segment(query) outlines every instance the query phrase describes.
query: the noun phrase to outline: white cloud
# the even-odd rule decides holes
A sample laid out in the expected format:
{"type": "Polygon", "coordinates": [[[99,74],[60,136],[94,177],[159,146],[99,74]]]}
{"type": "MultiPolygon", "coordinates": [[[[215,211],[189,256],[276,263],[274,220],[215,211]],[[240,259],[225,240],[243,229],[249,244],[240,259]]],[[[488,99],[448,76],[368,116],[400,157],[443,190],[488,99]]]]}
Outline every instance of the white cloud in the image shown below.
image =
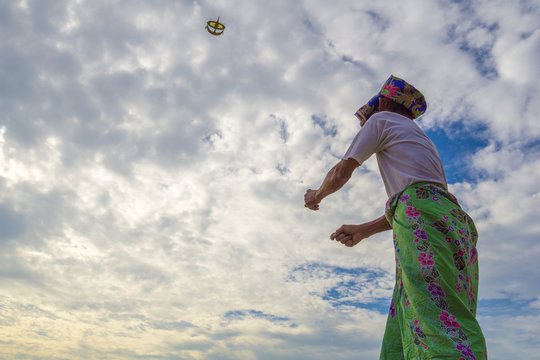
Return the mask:
{"type": "MultiPolygon", "coordinates": [[[[532,3],[526,13],[518,3],[452,3],[336,2],[203,2],[162,0],[155,2],[26,2],[1,4],[0,77],[0,223],[3,229],[0,239],[0,355],[5,356],[92,358],[180,357],[184,358],[309,359],[377,357],[387,315],[381,310],[392,288],[394,257],[389,233],[376,235],[350,250],[330,241],[328,235],[343,223],[365,222],[381,215],[386,197],[374,158],[359,169],[345,189],[325,199],[318,213],[303,208],[303,192],[320,184],[327,170],[339,160],[360,126],[352,114],[372,96],[390,73],[407,78],[427,95],[430,108],[420,123],[427,128],[482,124],[493,138],[491,144],[473,155],[471,168],[479,174],[478,182],[450,184],[480,229],[480,304],[491,299],[538,301],[535,240],[540,231],[535,223],[538,169],[536,158],[538,85],[534,82],[538,52],[537,10],[532,3]],[[219,16],[227,27],[222,37],[213,37],[204,31],[205,22],[219,16]]],[[[504,334],[493,330],[508,319],[495,314],[481,319],[497,359],[504,334]]],[[[510,342],[506,350],[526,358],[535,351],[534,343],[518,349],[510,342]]],[[[537,329],[516,324],[512,328],[519,334],[537,329]]]]}

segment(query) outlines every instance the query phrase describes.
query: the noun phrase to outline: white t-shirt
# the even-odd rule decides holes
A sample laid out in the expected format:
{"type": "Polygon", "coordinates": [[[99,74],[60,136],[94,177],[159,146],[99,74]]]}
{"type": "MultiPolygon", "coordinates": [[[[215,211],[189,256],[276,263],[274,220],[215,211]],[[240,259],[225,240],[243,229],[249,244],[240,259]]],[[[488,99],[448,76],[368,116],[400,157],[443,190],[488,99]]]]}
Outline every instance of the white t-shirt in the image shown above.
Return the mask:
{"type": "Polygon", "coordinates": [[[418,182],[425,181],[437,183],[447,188],[447,182],[443,166],[436,147],[421,128],[412,120],[397,113],[384,111],[372,115],[360,130],[342,159],[354,158],[360,165],[375,152],[382,179],[389,197],[404,190],[408,186],[418,182]]]}

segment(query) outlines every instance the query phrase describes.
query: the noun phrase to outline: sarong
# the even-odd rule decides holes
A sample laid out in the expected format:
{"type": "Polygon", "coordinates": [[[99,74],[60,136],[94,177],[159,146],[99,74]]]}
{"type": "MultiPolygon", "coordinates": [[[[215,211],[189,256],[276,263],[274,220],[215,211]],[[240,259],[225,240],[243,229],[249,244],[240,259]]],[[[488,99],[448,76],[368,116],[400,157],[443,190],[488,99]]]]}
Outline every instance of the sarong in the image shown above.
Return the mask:
{"type": "Polygon", "coordinates": [[[439,185],[424,182],[411,185],[388,200],[385,213],[387,219],[392,226],[396,265],[396,280],[383,340],[380,358],[388,360],[416,359],[487,360],[485,339],[476,318],[478,283],[478,253],[476,248],[478,234],[473,221],[469,215],[461,209],[455,197],[439,185]]]}

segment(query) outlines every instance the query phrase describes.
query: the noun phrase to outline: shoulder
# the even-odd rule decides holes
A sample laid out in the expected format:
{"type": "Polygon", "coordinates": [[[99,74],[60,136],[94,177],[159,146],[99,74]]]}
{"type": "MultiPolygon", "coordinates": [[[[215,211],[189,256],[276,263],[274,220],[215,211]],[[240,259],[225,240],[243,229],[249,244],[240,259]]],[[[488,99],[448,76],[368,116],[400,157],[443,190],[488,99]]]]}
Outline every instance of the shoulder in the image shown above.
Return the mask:
{"type": "Polygon", "coordinates": [[[379,140],[383,143],[388,144],[388,142],[401,141],[411,141],[424,143],[428,137],[426,134],[415,121],[400,114],[385,111],[373,115],[366,123],[374,119],[373,125],[376,130],[372,130],[379,135],[379,140]]]}
{"type": "Polygon", "coordinates": [[[397,113],[385,111],[374,114],[366,123],[366,125],[369,121],[374,120],[373,125],[380,128],[381,130],[394,131],[416,132],[420,131],[423,132],[416,122],[412,119],[397,113]]]}
{"type": "Polygon", "coordinates": [[[380,127],[385,125],[386,122],[391,121],[389,117],[387,115],[392,113],[384,112],[379,112],[369,117],[369,118],[365,123],[362,129],[369,128],[373,129],[374,128],[380,128],[380,127]]]}
{"type": "Polygon", "coordinates": [[[369,120],[374,120],[380,122],[382,121],[394,123],[406,123],[404,124],[414,123],[414,120],[411,119],[407,117],[397,113],[389,111],[381,111],[371,116],[369,120]]]}
{"type": "Polygon", "coordinates": [[[366,128],[366,131],[381,133],[384,133],[390,130],[398,128],[406,128],[408,124],[404,123],[408,121],[411,122],[411,120],[396,113],[386,111],[382,111],[384,112],[379,112],[371,116],[366,122],[363,128],[366,128]]]}
{"type": "Polygon", "coordinates": [[[401,126],[406,127],[411,125],[414,121],[402,115],[392,112],[387,111],[383,111],[377,113],[373,115],[366,121],[366,125],[371,122],[372,126],[382,127],[389,126],[401,126]]]}

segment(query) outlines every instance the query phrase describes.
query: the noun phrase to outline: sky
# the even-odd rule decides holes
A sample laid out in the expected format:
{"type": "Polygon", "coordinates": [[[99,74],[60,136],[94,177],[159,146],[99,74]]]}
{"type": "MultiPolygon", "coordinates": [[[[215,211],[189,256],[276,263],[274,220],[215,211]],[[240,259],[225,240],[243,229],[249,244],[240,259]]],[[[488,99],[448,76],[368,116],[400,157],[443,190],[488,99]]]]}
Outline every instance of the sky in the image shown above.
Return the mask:
{"type": "Polygon", "coordinates": [[[350,249],[328,238],[341,224],[358,224],[382,216],[387,197],[374,157],[361,166],[342,190],[324,199],[317,213],[304,208],[304,191],[318,188],[328,170],[340,160],[360,127],[353,113],[376,93],[390,74],[406,79],[425,94],[429,109],[417,122],[437,145],[446,170],[450,189],[475,222],[479,232],[480,280],[478,318],[486,337],[490,359],[532,359],[540,350],[540,269],[539,181],[540,177],[540,2],[531,0],[382,1],[94,0],[0,0],[0,359],[378,359],[395,276],[391,232],[379,233],[350,249]],[[203,27],[218,16],[226,28],[222,36],[211,36],[203,27]]]}

